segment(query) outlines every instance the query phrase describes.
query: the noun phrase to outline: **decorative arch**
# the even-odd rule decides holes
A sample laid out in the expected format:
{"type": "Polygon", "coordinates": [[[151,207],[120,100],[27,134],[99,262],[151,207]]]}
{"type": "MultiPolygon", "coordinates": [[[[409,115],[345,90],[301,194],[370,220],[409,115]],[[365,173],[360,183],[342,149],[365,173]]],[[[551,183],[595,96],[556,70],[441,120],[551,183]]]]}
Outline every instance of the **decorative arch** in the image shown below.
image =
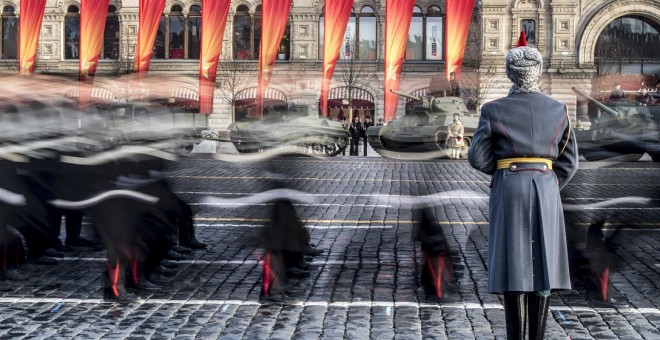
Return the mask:
{"type": "Polygon", "coordinates": [[[363,7],[371,7],[373,10],[375,15],[379,15],[381,10],[379,2],[370,0],[368,1],[364,1],[358,2],[357,0],[354,4],[354,9],[356,14],[357,13],[362,10],[363,7]]]}
{"type": "Polygon", "coordinates": [[[578,62],[580,66],[594,66],[595,55],[594,55],[596,43],[601,33],[610,22],[617,18],[625,16],[636,15],[642,16],[660,23],[660,11],[658,11],[657,2],[654,0],[643,0],[633,3],[629,3],[625,1],[615,1],[599,9],[582,24],[584,28],[578,32],[577,43],[578,62]]]}
{"type": "Polygon", "coordinates": [[[253,7],[250,3],[245,1],[235,3],[233,6],[230,7],[230,16],[232,16],[237,13],[237,9],[241,6],[246,6],[248,9],[248,13],[252,13],[253,11],[253,7]]]}
{"type": "Polygon", "coordinates": [[[543,8],[543,5],[542,0],[519,0],[515,2],[514,8],[521,9],[536,9],[543,8]]]}
{"type": "Polygon", "coordinates": [[[60,4],[59,8],[61,9],[61,13],[66,15],[68,7],[74,5],[78,7],[78,9],[80,9],[81,3],[81,1],[71,0],[66,0],[68,1],[64,1],[60,2],[60,4]]]}
{"type": "Polygon", "coordinates": [[[0,3],[0,10],[6,6],[11,6],[14,8],[14,12],[17,16],[19,9],[18,0],[16,1],[9,1],[5,0],[0,3]]]}

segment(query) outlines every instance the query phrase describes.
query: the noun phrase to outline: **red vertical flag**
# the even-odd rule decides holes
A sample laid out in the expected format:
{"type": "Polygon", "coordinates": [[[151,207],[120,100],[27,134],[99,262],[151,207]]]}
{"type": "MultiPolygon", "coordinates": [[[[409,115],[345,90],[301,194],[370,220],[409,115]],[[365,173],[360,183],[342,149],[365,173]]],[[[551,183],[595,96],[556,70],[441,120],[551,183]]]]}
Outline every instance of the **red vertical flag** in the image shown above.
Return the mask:
{"type": "Polygon", "coordinates": [[[46,0],[20,0],[19,32],[19,74],[29,75],[34,71],[38,41],[40,33],[41,25],[45,10],[46,0]]]}
{"type": "Polygon", "coordinates": [[[473,11],[474,4],[474,0],[447,0],[446,6],[447,14],[447,18],[446,59],[445,70],[447,79],[450,80],[450,72],[455,72],[456,78],[460,78],[460,74],[462,67],[463,58],[473,11]]]}
{"type": "Polygon", "coordinates": [[[215,85],[219,56],[220,57],[222,45],[228,13],[231,0],[202,0],[202,18],[201,37],[199,99],[200,103],[200,113],[211,114],[213,107],[213,96],[215,85]]]}
{"type": "Polygon", "coordinates": [[[105,25],[107,17],[109,4],[109,0],[82,0],[80,11],[80,35],[79,74],[82,80],[88,76],[94,76],[100,55],[103,42],[105,25]]]}
{"type": "Polygon", "coordinates": [[[81,0],[80,16],[79,75],[80,80],[79,89],[79,102],[80,106],[85,106],[90,100],[93,81],[90,77],[94,75],[100,55],[103,39],[109,4],[109,0],[81,0]]]}
{"type": "Polygon", "coordinates": [[[139,5],[139,19],[138,38],[134,63],[134,71],[139,73],[148,71],[151,59],[153,55],[153,49],[161,16],[165,6],[166,0],[140,0],[139,5]]]}
{"type": "Polygon", "coordinates": [[[390,91],[391,89],[398,90],[399,86],[406,45],[408,41],[408,34],[413,12],[414,1],[408,0],[387,0],[386,6],[385,51],[385,85],[384,120],[387,122],[396,116],[396,110],[398,102],[398,96],[390,91]]]}
{"type": "Polygon", "coordinates": [[[286,27],[292,0],[264,0],[262,4],[263,12],[261,40],[259,59],[258,84],[256,98],[257,103],[256,114],[256,118],[263,118],[263,94],[270,80],[271,75],[274,62],[277,55],[280,42],[286,27]]]}
{"type": "Polygon", "coordinates": [[[349,20],[354,0],[334,0],[325,3],[324,16],[324,41],[323,64],[323,73],[321,93],[320,104],[323,116],[327,116],[328,97],[329,89],[332,77],[342,44],[347,25],[349,20]]]}

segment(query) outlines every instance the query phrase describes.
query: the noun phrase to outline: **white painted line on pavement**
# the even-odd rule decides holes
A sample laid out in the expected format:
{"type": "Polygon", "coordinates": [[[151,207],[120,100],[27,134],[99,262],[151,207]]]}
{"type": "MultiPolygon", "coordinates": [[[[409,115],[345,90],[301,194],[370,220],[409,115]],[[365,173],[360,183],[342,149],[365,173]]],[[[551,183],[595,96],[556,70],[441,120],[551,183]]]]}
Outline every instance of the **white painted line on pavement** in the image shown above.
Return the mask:
{"type": "MultiPolygon", "coordinates": [[[[195,259],[193,260],[185,260],[173,261],[179,264],[199,264],[210,265],[208,264],[221,265],[229,264],[236,265],[256,265],[262,262],[255,260],[218,260],[212,261],[195,259]]],[[[351,260],[326,260],[324,261],[313,261],[309,264],[315,266],[328,265],[361,264],[378,264],[382,262],[371,260],[363,261],[351,260]]],[[[57,259],[61,261],[68,261],[72,262],[76,261],[97,262],[103,262],[107,261],[107,258],[101,257],[66,257],[57,259]]],[[[390,262],[382,261],[385,263],[392,263],[390,262]]]]}
{"type": "MultiPolygon", "coordinates": [[[[314,229],[391,229],[395,227],[391,225],[329,225],[325,226],[313,225],[305,225],[305,228],[314,229]]],[[[207,224],[204,226],[211,227],[231,227],[254,228],[262,228],[265,226],[261,224],[207,224]]],[[[194,225],[197,226],[197,224],[194,225]]]]}
{"type": "MultiPolygon", "coordinates": [[[[275,303],[252,300],[211,300],[193,299],[189,300],[161,299],[141,299],[134,304],[184,305],[223,305],[256,306],[276,304],[280,305],[310,307],[314,306],[347,308],[356,307],[400,307],[447,309],[498,309],[503,310],[503,306],[499,304],[461,303],[423,303],[403,301],[399,302],[377,301],[337,301],[333,302],[321,301],[308,301],[275,303]]],[[[573,312],[587,312],[596,314],[607,313],[648,314],[660,315],[660,309],[656,308],[612,307],[596,308],[580,306],[575,307],[565,306],[549,306],[552,311],[573,312]]],[[[61,303],[86,304],[115,303],[101,299],[48,298],[4,297],[0,297],[0,304],[29,304],[42,303],[46,304],[61,303]]]]}
{"type": "MultiPolygon", "coordinates": [[[[235,202],[230,203],[188,203],[189,205],[194,206],[222,206],[222,208],[227,208],[227,206],[272,206],[272,203],[256,203],[258,204],[235,202]]],[[[345,207],[347,204],[339,203],[293,203],[294,206],[306,207],[335,206],[345,207]]],[[[362,208],[389,208],[391,207],[398,208],[398,206],[387,205],[379,204],[365,204],[363,205],[358,205],[362,208]]]]}
{"type": "MultiPolygon", "coordinates": [[[[414,196],[382,194],[343,194],[321,193],[313,194],[315,193],[307,193],[308,196],[329,197],[358,197],[362,198],[366,197],[385,198],[398,199],[402,197],[428,197],[426,196],[414,196]]],[[[250,196],[267,195],[262,192],[215,192],[177,191],[176,194],[185,194],[208,195],[246,196],[250,196]]],[[[488,199],[489,195],[443,195],[443,192],[433,193],[431,198],[435,198],[443,200],[452,199],[488,199]]]]}

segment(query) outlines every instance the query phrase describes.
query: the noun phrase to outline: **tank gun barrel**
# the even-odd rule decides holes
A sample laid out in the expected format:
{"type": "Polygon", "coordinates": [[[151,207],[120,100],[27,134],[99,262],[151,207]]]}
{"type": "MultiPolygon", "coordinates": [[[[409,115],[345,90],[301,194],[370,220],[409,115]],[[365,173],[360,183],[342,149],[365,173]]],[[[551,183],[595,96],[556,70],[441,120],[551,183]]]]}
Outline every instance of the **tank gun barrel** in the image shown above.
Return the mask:
{"type": "Polygon", "coordinates": [[[421,98],[401,92],[398,91],[393,89],[390,89],[390,92],[396,94],[410,99],[416,101],[421,101],[421,98]]]}
{"type": "Polygon", "coordinates": [[[582,97],[595,105],[608,114],[613,117],[619,117],[620,115],[617,111],[610,108],[595,99],[581,90],[577,89],[576,87],[572,87],[572,90],[576,93],[582,97]]]}

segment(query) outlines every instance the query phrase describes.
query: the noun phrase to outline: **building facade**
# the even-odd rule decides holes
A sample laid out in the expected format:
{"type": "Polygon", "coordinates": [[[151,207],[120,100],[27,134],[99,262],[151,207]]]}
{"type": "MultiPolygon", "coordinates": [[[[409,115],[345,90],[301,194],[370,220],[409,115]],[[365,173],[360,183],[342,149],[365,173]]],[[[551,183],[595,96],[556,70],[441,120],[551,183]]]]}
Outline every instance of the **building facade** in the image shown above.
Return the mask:
{"type": "MultiPolygon", "coordinates": [[[[543,55],[545,72],[541,86],[544,92],[566,103],[573,116],[586,122],[586,105],[571,89],[572,85],[590,91],[595,77],[609,73],[660,74],[660,1],[649,0],[476,0],[461,81],[462,93],[474,109],[485,102],[506,95],[510,86],[504,72],[504,55],[516,44],[520,31],[526,31],[528,45],[538,48],[543,55]]],[[[329,105],[331,114],[336,119],[351,103],[358,114],[381,118],[383,110],[383,79],[385,0],[356,0],[331,88],[329,105]]],[[[284,35],[266,98],[273,104],[284,102],[309,106],[318,111],[321,78],[323,30],[323,0],[294,0],[290,11],[289,25],[284,35]]],[[[261,22],[261,3],[257,0],[233,0],[225,33],[213,114],[208,118],[211,128],[222,130],[233,121],[242,119],[255,95],[261,22]]],[[[196,95],[202,6],[200,0],[168,0],[160,22],[150,73],[172,76],[172,91],[178,96],[194,100],[196,95]]],[[[417,0],[413,16],[400,88],[404,92],[423,94],[428,90],[432,77],[444,77],[444,38],[447,33],[445,0],[417,0]]],[[[78,70],[79,0],[48,0],[42,25],[35,73],[76,75],[78,70]]],[[[138,31],[138,0],[111,0],[95,86],[104,88],[104,80],[131,72],[138,31]]],[[[2,8],[0,72],[17,72],[17,26],[20,15],[20,0],[0,0],[2,8]]],[[[112,88],[105,88],[106,97],[120,97],[112,88]]],[[[406,100],[401,99],[397,115],[403,115],[406,100]]]]}

